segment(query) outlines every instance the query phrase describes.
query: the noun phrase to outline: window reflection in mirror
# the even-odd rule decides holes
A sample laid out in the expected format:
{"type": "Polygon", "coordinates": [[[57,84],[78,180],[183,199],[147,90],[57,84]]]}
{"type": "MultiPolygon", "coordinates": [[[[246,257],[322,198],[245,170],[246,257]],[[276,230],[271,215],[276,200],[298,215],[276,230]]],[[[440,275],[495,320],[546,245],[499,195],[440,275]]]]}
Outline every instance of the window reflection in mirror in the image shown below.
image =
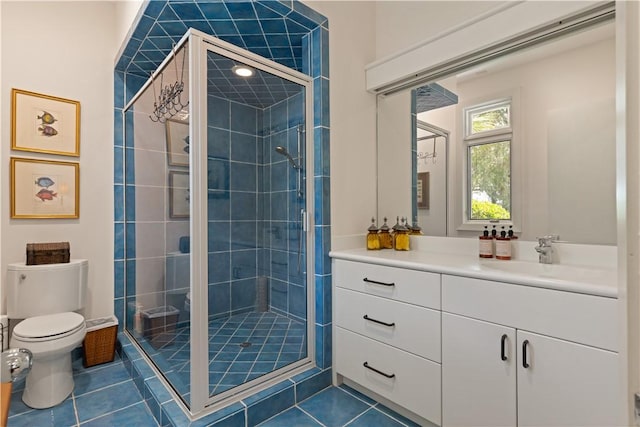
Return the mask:
{"type": "Polygon", "coordinates": [[[425,82],[417,87],[434,84],[458,98],[454,104],[423,111],[417,106],[419,93],[408,90],[378,97],[378,216],[393,218],[399,215],[416,218],[426,235],[476,237],[487,220],[512,224],[522,239],[533,240],[540,235],[559,234],[563,240],[575,243],[616,244],[615,185],[615,45],[613,21],[486,63],[436,82],[425,82]],[[482,128],[498,111],[490,114],[495,103],[510,98],[509,119],[490,130],[482,128]],[[434,135],[417,127],[420,122],[446,132],[448,138],[423,138],[434,135]],[[428,197],[428,203],[418,203],[418,183],[424,183],[424,172],[428,172],[428,189],[421,189],[421,199],[428,197]],[[492,172],[500,172],[492,180],[482,176],[492,172]]]}

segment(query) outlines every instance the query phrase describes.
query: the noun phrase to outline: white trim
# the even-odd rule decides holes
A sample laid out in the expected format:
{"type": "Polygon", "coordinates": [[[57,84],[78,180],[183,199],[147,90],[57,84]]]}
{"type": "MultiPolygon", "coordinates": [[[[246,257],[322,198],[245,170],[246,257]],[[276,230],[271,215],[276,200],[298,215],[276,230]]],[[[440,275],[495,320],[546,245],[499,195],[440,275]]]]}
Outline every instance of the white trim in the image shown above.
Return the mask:
{"type": "MultiPolygon", "coordinates": [[[[207,144],[193,143],[189,153],[191,194],[197,196],[191,198],[190,232],[191,240],[190,274],[191,280],[190,290],[191,294],[191,315],[190,322],[191,332],[190,349],[191,357],[190,384],[190,411],[195,414],[203,410],[209,397],[209,376],[201,374],[208,371],[208,320],[208,230],[207,144]]],[[[207,129],[207,100],[198,89],[207,87],[206,48],[201,37],[193,34],[189,39],[189,97],[190,131],[191,141],[206,141],[207,129]]]]}
{"type": "Polygon", "coordinates": [[[529,32],[549,26],[546,32],[553,32],[572,24],[564,19],[574,15],[584,13],[611,3],[600,1],[582,1],[540,2],[529,0],[499,6],[473,19],[424,41],[400,53],[369,65],[365,67],[366,81],[366,89],[373,93],[383,92],[406,81],[416,80],[426,73],[439,69],[444,69],[470,55],[474,56],[488,48],[500,45],[498,50],[510,47],[502,45],[508,41],[515,46],[526,40],[529,32]]]}
{"type": "Polygon", "coordinates": [[[522,228],[523,172],[522,154],[524,141],[522,141],[520,122],[521,113],[520,102],[521,92],[519,87],[509,90],[475,99],[460,104],[462,119],[459,125],[459,131],[461,148],[458,163],[454,169],[462,176],[462,188],[459,197],[453,199],[453,203],[461,203],[461,217],[456,219],[455,229],[459,231],[482,231],[485,226],[512,226],[514,232],[521,232],[522,228]],[[470,209],[470,199],[467,194],[469,185],[468,147],[496,141],[510,139],[511,184],[511,219],[494,221],[470,220],[467,213],[470,209]],[[510,128],[499,129],[465,137],[467,125],[468,112],[478,108],[503,103],[508,100],[510,104],[510,128]]]}

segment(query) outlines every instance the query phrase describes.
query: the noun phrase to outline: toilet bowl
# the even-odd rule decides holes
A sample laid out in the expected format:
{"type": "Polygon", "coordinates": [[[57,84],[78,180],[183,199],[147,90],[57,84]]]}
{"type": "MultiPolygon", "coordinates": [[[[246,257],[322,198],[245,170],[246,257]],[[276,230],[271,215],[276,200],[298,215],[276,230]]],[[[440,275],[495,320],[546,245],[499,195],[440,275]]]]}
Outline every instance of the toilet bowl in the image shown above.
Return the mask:
{"type": "Polygon", "coordinates": [[[68,263],[36,265],[27,265],[23,263],[9,264],[7,271],[7,314],[10,319],[22,320],[14,327],[10,341],[10,346],[16,348],[26,348],[34,355],[32,368],[26,379],[26,383],[22,398],[23,402],[30,407],[40,409],[51,407],[63,402],[73,390],[74,385],[71,361],[71,351],[81,344],[86,334],[85,318],[78,311],[84,307],[87,284],[88,260],[72,260],[68,263]]]}
{"type": "Polygon", "coordinates": [[[40,409],[54,406],[64,401],[72,393],[74,386],[71,361],[71,351],[81,343],[87,333],[83,316],[73,312],[65,312],[49,315],[32,317],[20,322],[14,329],[11,341],[11,347],[25,348],[31,351],[33,355],[33,368],[27,377],[22,399],[25,404],[33,408],[40,409]]]}

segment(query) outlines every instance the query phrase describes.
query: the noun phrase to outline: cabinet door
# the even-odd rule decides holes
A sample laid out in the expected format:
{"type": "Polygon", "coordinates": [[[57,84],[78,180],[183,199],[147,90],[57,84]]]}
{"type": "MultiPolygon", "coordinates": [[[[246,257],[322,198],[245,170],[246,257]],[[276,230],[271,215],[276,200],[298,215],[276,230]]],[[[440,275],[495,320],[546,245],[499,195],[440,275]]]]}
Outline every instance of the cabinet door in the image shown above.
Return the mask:
{"type": "Polygon", "coordinates": [[[442,339],[443,427],[470,426],[499,426],[503,427],[516,426],[516,374],[515,329],[451,314],[442,313],[442,339]]]}
{"type": "Polygon", "coordinates": [[[517,366],[518,388],[518,426],[617,426],[616,414],[618,397],[618,386],[617,353],[518,330],[517,335],[517,348],[519,356],[517,366]]]}

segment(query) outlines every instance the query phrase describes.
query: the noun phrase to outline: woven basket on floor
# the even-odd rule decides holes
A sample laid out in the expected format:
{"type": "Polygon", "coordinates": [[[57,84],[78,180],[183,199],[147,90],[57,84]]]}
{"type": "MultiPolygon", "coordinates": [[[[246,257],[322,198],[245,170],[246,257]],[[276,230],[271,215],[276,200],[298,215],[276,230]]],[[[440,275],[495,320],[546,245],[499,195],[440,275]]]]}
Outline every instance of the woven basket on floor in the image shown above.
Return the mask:
{"type": "Polygon", "coordinates": [[[104,363],[110,362],[114,360],[118,324],[93,331],[87,332],[83,344],[84,358],[83,363],[84,367],[88,367],[104,363]]]}

